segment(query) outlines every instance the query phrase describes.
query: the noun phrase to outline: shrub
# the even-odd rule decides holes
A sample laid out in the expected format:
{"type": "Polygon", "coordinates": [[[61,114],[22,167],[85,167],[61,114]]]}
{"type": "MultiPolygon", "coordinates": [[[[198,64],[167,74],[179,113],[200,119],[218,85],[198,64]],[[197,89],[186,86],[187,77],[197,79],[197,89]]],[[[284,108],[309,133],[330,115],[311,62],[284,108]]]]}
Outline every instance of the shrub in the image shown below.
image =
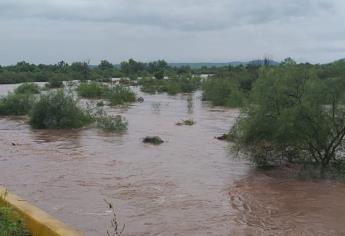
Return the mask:
{"type": "Polygon", "coordinates": [[[24,83],[22,84],[15,89],[14,92],[17,94],[36,94],[40,93],[40,88],[37,84],[31,83],[24,83]]]}
{"type": "Polygon", "coordinates": [[[249,151],[255,162],[260,164],[280,162],[282,160],[298,162],[311,162],[321,166],[321,170],[333,163],[345,159],[343,154],[345,131],[345,108],[344,104],[345,98],[345,81],[341,78],[319,79],[315,77],[313,72],[302,66],[290,65],[279,68],[264,68],[258,80],[254,85],[251,103],[242,113],[231,132],[237,144],[244,150],[249,151]]]}
{"type": "Polygon", "coordinates": [[[125,120],[121,115],[113,116],[107,115],[103,115],[97,118],[96,119],[97,127],[107,131],[114,131],[116,132],[123,131],[127,130],[128,124],[127,120],[125,120]]]}
{"type": "Polygon", "coordinates": [[[38,129],[51,128],[61,129],[68,128],[79,128],[83,126],[92,122],[92,118],[90,114],[79,107],[76,100],[70,95],[66,95],[63,91],[55,91],[45,95],[41,95],[39,101],[35,103],[30,114],[30,123],[33,128],[40,128],[38,129]]]}
{"type": "Polygon", "coordinates": [[[110,101],[110,105],[119,105],[121,104],[135,102],[136,100],[136,96],[134,92],[128,87],[121,85],[116,85],[107,90],[105,97],[110,101]]]}
{"type": "Polygon", "coordinates": [[[108,86],[101,83],[95,82],[84,82],[80,84],[77,90],[79,96],[86,98],[102,98],[106,94],[109,89],[109,87],[108,86]]]}
{"type": "Polygon", "coordinates": [[[241,91],[238,84],[234,81],[230,79],[217,78],[213,78],[204,82],[202,87],[203,91],[203,101],[209,101],[215,106],[239,107],[241,107],[244,103],[245,98],[245,94],[241,91]]]}
{"type": "Polygon", "coordinates": [[[28,231],[25,227],[23,222],[19,216],[12,208],[8,207],[0,207],[0,235],[3,236],[30,236],[30,234],[28,231]]]}
{"type": "Polygon", "coordinates": [[[31,94],[25,93],[24,94],[18,93],[20,94],[14,93],[8,93],[8,95],[4,97],[0,98],[0,115],[24,115],[28,114],[33,105],[35,101],[35,99],[31,94]]]}

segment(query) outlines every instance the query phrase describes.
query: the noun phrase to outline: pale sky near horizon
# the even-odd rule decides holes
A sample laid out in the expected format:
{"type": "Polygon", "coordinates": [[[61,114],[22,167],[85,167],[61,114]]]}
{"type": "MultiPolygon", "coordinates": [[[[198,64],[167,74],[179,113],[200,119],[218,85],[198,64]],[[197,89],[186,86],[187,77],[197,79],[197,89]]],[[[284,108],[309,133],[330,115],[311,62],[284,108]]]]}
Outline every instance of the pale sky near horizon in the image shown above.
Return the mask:
{"type": "Polygon", "coordinates": [[[308,61],[314,63],[324,63],[345,57],[345,0],[339,0],[0,0],[0,64],[5,65],[12,64],[23,60],[33,63],[55,63],[61,60],[68,62],[90,60],[90,64],[98,64],[103,58],[115,63],[132,58],[143,61],[162,59],[172,62],[215,62],[244,61],[268,56],[277,61],[290,56],[298,61],[308,61]]]}

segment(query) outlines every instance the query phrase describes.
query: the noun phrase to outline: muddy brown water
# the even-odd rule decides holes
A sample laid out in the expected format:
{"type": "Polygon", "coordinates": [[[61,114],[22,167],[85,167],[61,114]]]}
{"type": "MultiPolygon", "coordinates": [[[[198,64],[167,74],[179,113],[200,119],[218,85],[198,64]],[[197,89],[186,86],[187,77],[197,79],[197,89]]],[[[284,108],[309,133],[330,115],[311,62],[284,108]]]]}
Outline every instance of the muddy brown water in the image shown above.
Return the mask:
{"type": "MultiPolygon", "coordinates": [[[[129,123],[129,130],[123,134],[109,134],[93,128],[69,131],[55,130],[31,130],[24,119],[0,118],[0,184],[33,203],[64,222],[76,228],[88,236],[105,235],[112,215],[103,199],[114,203],[120,224],[126,223],[124,235],[345,235],[345,185],[340,183],[324,182],[306,182],[274,177],[253,170],[246,161],[235,159],[226,143],[215,139],[214,136],[225,133],[233,123],[238,114],[238,110],[214,108],[200,101],[200,95],[199,91],[191,97],[187,95],[172,96],[139,94],[145,98],[145,102],[122,108],[107,108],[109,113],[125,115],[129,123]],[[141,139],[148,135],[160,135],[166,142],[158,147],[142,143],[141,139]],[[175,122],[192,117],[197,123],[193,126],[176,126],[175,122]]],[[[0,85],[0,94],[5,94],[17,85],[0,85]]]]}

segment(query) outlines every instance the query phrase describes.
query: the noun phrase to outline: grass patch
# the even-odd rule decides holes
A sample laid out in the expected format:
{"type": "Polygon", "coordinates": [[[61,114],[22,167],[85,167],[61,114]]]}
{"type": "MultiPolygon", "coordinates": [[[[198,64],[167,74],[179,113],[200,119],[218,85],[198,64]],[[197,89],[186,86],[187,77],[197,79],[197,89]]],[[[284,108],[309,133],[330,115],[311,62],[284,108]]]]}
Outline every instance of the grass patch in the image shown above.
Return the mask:
{"type": "Polygon", "coordinates": [[[80,128],[92,122],[93,120],[90,114],[78,106],[78,102],[74,98],[73,96],[65,94],[64,92],[59,90],[50,93],[46,95],[41,95],[39,101],[35,103],[30,114],[30,123],[33,128],[46,129],[44,128],[53,129],[80,128]]]}
{"type": "Polygon", "coordinates": [[[22,220],[19,216],[12,208],[8,207],[0,207],[0,236],[29,236],[31,235],[27,229],[26,228],[22,220]]]}
{"type": "Polygon", "coordinates": [[[23,83],[14,90],[14,93],[19,94],[39,94],[40,92],[40,88],[37,84],[31,83],[23,83]]]}
{"type": "Polygon", "coordinates": [[[143,143],[147,143],[157,145],[164,143],[164,141],[158,136],[148,136],[143,139],[143,143]]]}

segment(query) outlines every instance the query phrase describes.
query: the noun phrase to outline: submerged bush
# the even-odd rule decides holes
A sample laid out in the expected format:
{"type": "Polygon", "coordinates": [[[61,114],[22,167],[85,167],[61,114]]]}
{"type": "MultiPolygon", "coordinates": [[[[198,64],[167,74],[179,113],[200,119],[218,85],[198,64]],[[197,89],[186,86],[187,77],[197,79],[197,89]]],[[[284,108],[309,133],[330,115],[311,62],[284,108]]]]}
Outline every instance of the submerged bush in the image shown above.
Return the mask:
{"type": "Polygon", "coordinates": [[[183,120],[179,122],[176,123],[176,125],[180,126],[184,125],[191,126],[195,124],[196,122],[194,120],[190,119],[186,120],[183,120]]]}
{"type": "Polygon", "coordinates": [[[299,179],[308,180],[316,180],[321,178],[324,179],[337,180],[344,181],[345,179],[345,163],[342,159],[341,161],[335,161],[330,163],[327,167],[323,167],[316,163],[303,163],[300,170],[297,172],[297,176],[299,179]]]}
{"type": "Polygon", "coordinates": [[[134,92],[128,87],[121,85],[116,85],[107,90],[107,91],[105,95],[105,98],[110,101],[110,105],[119,105],[121,104],[135,102],[136,100],[136,96],[134,92]]]}
{"type": "Polygon", "coordinates": [[[110,103],[110,105],[122,105],[120,104],[135,102],[136,100],[136,96],[134,92],[128,87],[123,85],[119,85],[111,86],[106,85],[95,82],[84,82],[86,83],[81,83],[78,89],[77,90],[79,96],[87,98],[102,98],[108,100],[110,103]]]}
{"type": "Polygon", "coordinates": [[[36,94],[40,93],[40,88],[37,84],[31,83],[24,83],[22,84],[15,89],[14,92],[17,94],[36,94]]]}
{"type": "Polygon", "coordinates": [[[86,98],[101,98],[105,96],[105,95],[108,91],[110,89],[109,86],[103,84],[98,82],[84,82],[80,84],[77,90],[79,96],[86,98]]]}
{"type": "Polygon", "coordinates": [[[32,94],[24,93],[23,94],[19,93],[8,93],[8,95],[0,98],[0,115],[24,115],[28,114],[33,105],[35,101],[34,95],[33,97],[32,94]]]}
{"type": "Polygon", "coordinates": [[[253,88],[251,104],[242,113],[231,132],[237,145],[244,151],[248,151],[254,162],[260,165],[270,165],[281,161],[314,163],[320,166],[322,170],[336,162],[344,160],[343,151],[345,147],[344,139],[345,135],[345,82],[343,78],[334,78],[318,79],[313,72],[302,66],[291,65],[281,68],[264,68],[253,88]]]}
{"type": "Polygon", "coordinates": [[[31,235],[25,227],[23,222],[19,216],[12,208],[8,207],[0,207],[0,235],[3,236],[29,236],[31,235]]]}
{"type": "Polygon", "coordinates": [[[148,143],[156,145],[162,144],[164,141],[158,136],[148,136],[143,139],[143,143],[148,143]]]}
{"type": "Polygon", "coordinates": [[[106,131],[111,131],[118,132],[127,130],[128,124],[127,120],[125,119],[120,115],[113,116],[107,115],[103,115],[97,118],[96,119],[97,127],[102,129],[106,131]]]}
{"type": "Polygon", "coordinates": [[[75,100],[73,96],[65,94],[63,91],[55,91],[45,95],[41,95],[39,101],[35,103],[30,114],[30,123],[32,127],[41,129],[48,128],[62,129],[67,128],[80,128],[87,124],[91,123],[93,121],[91,115],[87,112],[78,106],[77,100],[75,100]]]}

